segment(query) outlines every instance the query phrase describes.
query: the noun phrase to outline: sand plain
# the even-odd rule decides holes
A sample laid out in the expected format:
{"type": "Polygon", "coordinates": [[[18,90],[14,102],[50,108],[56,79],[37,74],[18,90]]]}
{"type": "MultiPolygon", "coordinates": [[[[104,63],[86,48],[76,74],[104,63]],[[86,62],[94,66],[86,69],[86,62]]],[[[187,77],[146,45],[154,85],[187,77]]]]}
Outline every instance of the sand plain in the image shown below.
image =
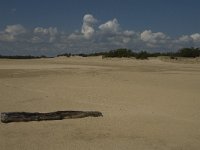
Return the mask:
{"type": "Polygon", "coordinates": [[[0,59],[0,112],[17,111],[44,112],[48,112],[60,110],[92,110],[101,111],[104,116],[99,118],[68,119],[60,121],[55,121],[0,124],[0,150],[107,150],[200,150],[200,63],[172,62],[164,61],[160,59],[141,60],[127,59],[101,59],[101,57],[92,57],[88,58],[74,57],[69,58],[59,57],[59,58],[24,60],[14,60],[0,59]]]}

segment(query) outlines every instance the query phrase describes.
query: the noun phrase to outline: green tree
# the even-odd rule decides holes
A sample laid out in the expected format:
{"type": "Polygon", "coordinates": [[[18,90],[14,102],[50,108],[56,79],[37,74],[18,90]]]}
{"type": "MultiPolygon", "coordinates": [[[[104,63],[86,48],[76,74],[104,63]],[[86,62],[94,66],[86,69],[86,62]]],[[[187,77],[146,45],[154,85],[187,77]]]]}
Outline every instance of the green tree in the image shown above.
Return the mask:
{"type": "Polygon", "coordinates": [[[194,57],[192,58],[199,57],[200,55],[200,49],[199,48],[195,48],[191,47],[193,48],[183,48],[178,51],[177,55],[181,57],[194,57]]]}
{"type": "Polygon", "coordinates": [[[145,51],[142,51],[138,53],[137,52],[136,59],[143,59],[141,60],[145,59],[148,59],[149,54],[145,51]]]}

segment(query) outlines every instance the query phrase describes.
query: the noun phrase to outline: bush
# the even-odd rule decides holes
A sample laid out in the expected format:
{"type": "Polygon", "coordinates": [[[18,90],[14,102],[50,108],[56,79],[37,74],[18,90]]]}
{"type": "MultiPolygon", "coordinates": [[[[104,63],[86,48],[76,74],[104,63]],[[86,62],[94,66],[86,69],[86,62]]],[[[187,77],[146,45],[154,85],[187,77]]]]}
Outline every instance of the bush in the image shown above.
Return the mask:
{"type": "Polygon", "coordinates": [[[171,56],[170,55],[170,59],[174,59],[177,60],[177,57],[171,56]]]}
{"type": "Polygon", "coordinates": [[[116,57],[120,58],[125,57],[133,57],[134,55],[134,54],[131,50],[127,49],[115,49],[117,50],[112,50],[104,54],[105,57],[116,57]]]}
{"type": "Polygon", "coordinates": [[[63,54],[57,55],[57,57],[62,56],[71,57],[73,55],[70,53],[65,53],[63,54]]]}
{"type": "Polygon", "coordinates": [[[137,52],[136,59],[140,59],[145,60],[143,59],[148,59],[149,54],[145,51],[142,51],[138,53],[137,52]]]}
{"type": "Polygon", "coordinates": [[[191,58],[199,57],[200,55],[200,49],[198,48],[182,48],[184,49],[180,49],[177,53],[178,56],[183,57],[193,57],[191,58]]]}
{"type": "Polygon", "coordinates": [[[44,55],[38,56],[24,55],[12,55],[14,56],[10,55],[12,56],[0,55],[0,59],[33,59],[46,58],[51,58],[44,55]]]}

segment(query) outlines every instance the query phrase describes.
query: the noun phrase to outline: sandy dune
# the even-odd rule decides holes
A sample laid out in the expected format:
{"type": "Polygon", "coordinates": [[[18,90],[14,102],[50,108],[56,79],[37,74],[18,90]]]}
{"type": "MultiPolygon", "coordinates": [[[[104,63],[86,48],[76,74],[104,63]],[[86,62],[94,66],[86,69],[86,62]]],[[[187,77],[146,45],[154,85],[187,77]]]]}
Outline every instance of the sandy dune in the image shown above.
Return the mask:
{"type": "Polygon", "coordinates": [[[132,59],[102,59],[99,57],[83,58],[77,57],[67,58],[61,57],[60,58],[29,60],[0,60],[0,112],[9,111],[14,111],[47,112],[61,110],[92,110],[101,111],[105,117],[97,118],[88,118],[56,121],[0,124],[0,150],[106,150],[200,150],[200,64],[175,63],[163,61],[155,59],[140,61],[132,59]]]}

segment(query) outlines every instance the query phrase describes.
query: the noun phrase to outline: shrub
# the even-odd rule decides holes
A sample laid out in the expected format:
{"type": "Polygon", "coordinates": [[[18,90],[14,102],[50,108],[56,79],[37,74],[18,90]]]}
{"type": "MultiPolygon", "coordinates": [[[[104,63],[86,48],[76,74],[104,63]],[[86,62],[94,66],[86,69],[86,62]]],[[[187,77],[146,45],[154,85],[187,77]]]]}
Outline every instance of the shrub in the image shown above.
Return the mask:
{"type": "Polygon", "coordinates": [[[57,57],[62,56],[71,57],[73,55],[70,53],[65,53],[63,54],[57,55],[57,57]]]}
{"type": "Polygon", "coordinates": [[[138,53],[137,52],[136,59],[140,59],[145,60],[143,59],[148,59],[149,54],[145,51],[142,51],[138,53]]]}
{"type": "Polygon", "coordinates": [[[112,50],[104,54],[105,57],[120,57],[118,58],[125,57],[133,57],[134,55],[134,54],[131,50],[127,49],[115,49],[117,50],[112,50]]]}
{"type": "Polygon", "coordinates": [[[170,55],[170,59],[174,59],[177,60],[177,57],[171,56],[170,55]]]}
{"type": "Polygon", "coordinates": [[[183,48],[181,49],[177,52],[177,54],[178,56],[183,57],[194,57],[192,58],[199,57],[200,55],[200,49],[198,48],[183,48]]]}

